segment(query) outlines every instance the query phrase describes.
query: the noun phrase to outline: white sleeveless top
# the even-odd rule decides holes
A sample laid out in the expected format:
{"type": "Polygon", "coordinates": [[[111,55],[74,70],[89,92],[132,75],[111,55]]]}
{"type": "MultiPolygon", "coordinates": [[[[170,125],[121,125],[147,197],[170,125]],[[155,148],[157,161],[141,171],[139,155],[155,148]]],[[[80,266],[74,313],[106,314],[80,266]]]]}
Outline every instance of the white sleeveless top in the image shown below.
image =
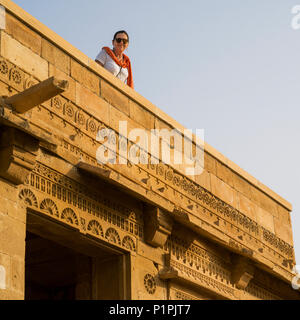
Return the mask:
{"type": "Polygon", "coordinates": [[[127,82],[128,74],[128,69],[126,68],[121,68],[107,53],[103,48],[98,55],[97,54],[96,60],[102,63],[105,69],[106,69],[112,73],[115,76],[125,83],[127,82]]]}

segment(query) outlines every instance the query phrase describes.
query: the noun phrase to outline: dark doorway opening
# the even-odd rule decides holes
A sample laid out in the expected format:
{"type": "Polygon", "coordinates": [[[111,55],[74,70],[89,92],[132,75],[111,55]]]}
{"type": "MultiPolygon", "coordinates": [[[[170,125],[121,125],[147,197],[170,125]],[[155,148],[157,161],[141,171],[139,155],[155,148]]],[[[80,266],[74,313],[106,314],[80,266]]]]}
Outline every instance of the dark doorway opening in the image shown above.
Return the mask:
{"type": "Polygon", "coordinates": [[[27,232],[26,236],[25,285],[25,300],[64,300],[87,299],[91,298],[91,285],[92,263],[91,258],[47,239],[41,237],[31,232],[27,232]]]}
{"type": "Polygon", "coordinates": [[[117,300],[130,299],[131,295],[131,278],[130,255],[115,246],[100,239],[95,239],[89,235],[82,234],[75,229],[32,211],[27,212],[26,231],[25,274],[25,300],[117,300]]]}

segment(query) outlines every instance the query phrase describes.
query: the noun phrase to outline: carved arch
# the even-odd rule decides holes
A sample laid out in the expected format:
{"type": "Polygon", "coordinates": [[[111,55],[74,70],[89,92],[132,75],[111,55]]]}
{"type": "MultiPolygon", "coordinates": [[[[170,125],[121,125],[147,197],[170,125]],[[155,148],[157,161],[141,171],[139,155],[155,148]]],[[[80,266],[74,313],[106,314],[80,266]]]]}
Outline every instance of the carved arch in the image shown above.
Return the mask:
{"type": "Polygon", "coordinates": [[[91,233],[96,235],[99,236],[104,237],[103,229],[102,228],[99,222],[95,220],[91,220],[88,225],[87,230],[90,231],[91,231],[91,233]]]}
{"type": "Polygon", "coordinates": [[[134,240],[129,236],[125,236],[123,239],[122,244],[122,246],[132,251],[136,251],[136,248],[134,240]]]}
{"type": "Polygon", "coordinates": [[[108,241],[116,244],[121,245],[121,242],[120,237],[117,231],[113,228],[109,228],[109,230],[108,228],[105,234],[105,237],[108,241]]]}
{"type": "Polygon", "coordinates": [[[54,201],[50,199],[46,198],[41,202],[40,207],[41,210],[45,211],[51,215],[53,215],[57,217],[59,217],[59,214],[58,209],[54,201]]]}
{"type": "Polygon", "coordinates": [[[29,189],[22,189],[19,194],[19,199],[24,202],[27,206],[38,207],[38,202],[36,197],[34,193],[29,189]]]}
{"type": "Polygon", "coordinates": [[[78,226],[78,220],[77,216],[73,210],[69,208],[67,208],[63,210],[61,215],[61,219],[66,220],[66,222],[71,223],[69,224],[74,224],[78,226]]]}

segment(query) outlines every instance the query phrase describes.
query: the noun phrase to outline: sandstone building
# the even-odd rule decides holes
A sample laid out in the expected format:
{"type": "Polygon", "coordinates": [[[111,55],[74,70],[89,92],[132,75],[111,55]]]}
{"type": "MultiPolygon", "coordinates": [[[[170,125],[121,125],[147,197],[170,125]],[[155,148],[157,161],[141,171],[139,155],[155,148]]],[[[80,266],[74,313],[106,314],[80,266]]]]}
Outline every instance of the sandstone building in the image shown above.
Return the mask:
{"type": "MultiPolygon", "coordinates": [[[[136,92],[121,82],[85,55],[9,0],[0,0],[4,9],[5,26],[1,29],[0,42],[0,293],[0,299],[202,299],[299,299],[299,292],[291,288],[295,261],[290,213],[292,208],[289,203],[210,146],[205,144],[203,174],[192,177],[185,175],[182,167],[175,168],[162,162],[158,164],[135,164],[129,161],[125,164],[97,163],[96,154],[100,143],[97,138],[98,131],[111,129],[118,133],[120,120],[127,121],[128,128],[157,129],[185,129],[178,123],[136,92]]],[[[117,141],[120,147],[134,146],[134,140],[117,141]]]]}

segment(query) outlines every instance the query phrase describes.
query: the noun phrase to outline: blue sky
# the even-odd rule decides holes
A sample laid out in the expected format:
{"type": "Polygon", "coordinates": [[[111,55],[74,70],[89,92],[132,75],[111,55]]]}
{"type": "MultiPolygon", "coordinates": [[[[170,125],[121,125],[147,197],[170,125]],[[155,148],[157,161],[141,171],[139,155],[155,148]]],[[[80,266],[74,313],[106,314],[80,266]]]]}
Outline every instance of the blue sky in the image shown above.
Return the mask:
{"type": "Polygon", "coordinates": [[[30,0],[14,0],[17,4],[57,33],[88,56],[94,58],[103,46],[110,45],[114,32],[121,29],[127,30],[130,36],[130,46],[127,52],[132,61],[135,85],[137,91],[168,114],[189,129],[205,129],[205,141],[277,193],[293,204],[292,219],[296,260],[300,265],[300,208],[300,152],[299,148],[300,132],[300,80],[299,75],[300,29],[294,30],[291,26],[292,18],[296,15],[291,13],[293,7],[300,4],[300,0],[255,0],[251,1],[229,0],[189,0],[185,1],[171,0],[149,1],[141,0],[115,1],[89,0],[54,0],[50,1],[30,0]]]}

